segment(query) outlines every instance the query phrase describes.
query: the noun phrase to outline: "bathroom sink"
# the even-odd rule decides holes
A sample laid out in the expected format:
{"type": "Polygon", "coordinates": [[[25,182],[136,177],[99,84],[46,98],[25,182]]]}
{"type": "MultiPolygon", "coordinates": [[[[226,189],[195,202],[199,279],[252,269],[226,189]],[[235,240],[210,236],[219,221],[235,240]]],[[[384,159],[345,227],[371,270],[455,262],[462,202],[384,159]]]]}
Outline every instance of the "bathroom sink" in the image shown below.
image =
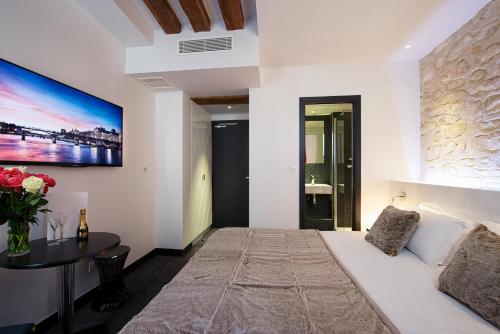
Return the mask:
{"type": "Polygon", "coordinates": [[[305,184],[305,193],[308,194],[332,194],[332,186],[327,184],[305,184]]]}

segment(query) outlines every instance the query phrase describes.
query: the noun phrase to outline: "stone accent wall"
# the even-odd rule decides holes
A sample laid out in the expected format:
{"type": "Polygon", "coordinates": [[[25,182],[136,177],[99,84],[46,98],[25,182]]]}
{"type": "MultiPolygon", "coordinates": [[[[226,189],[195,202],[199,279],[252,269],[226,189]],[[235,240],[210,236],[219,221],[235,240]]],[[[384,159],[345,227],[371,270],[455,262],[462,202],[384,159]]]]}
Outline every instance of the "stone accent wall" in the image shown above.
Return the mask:
{"type": "Polygon", "coordinates": [[[422,178],[429,181],[459,182],[463,185],[500,189],[500,4],[500,0],[493,0],[476,14],[472,19],[420,61],[422,178]]]}

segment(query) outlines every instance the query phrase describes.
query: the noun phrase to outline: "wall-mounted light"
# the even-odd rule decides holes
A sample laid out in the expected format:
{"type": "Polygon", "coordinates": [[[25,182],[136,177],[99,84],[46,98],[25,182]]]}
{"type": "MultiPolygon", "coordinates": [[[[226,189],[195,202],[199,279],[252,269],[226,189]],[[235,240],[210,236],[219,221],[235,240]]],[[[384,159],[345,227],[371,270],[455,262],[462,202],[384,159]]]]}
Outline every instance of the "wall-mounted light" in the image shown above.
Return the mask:
{"type": "Polygon", "coordinates": [[[391,200],[391,204],[394,204],[395,199],[398,198],[405,199],[407,196],[408,195],[404,192],[400,192],[399,195],[393,196],[391,200]]]}
{"type": "Polygon", "coordinates": [[[232,107],[233,106],[229,105],[228,104],[227,109],[231,109],[232,107]]]}
{"type": "Polygon", "coordinates": [[[411,46],[412,45],[408,44],[406,45],[405,46],[406,50],[407,49],[411,48],[411,46]]]}

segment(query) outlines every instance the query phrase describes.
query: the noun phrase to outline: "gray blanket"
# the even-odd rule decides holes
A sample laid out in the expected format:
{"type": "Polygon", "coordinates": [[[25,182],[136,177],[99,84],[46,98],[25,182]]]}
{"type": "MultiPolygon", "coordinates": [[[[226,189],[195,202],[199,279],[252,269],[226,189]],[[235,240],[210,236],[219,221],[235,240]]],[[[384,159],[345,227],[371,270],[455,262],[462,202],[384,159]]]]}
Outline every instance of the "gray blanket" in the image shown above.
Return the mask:
{"type": "Polygon", "coordinates": [[[391,333],[350,279],[342,270],[327,248],[318,232],[311,230],[279,230],[227,228],[216,231],[171,282],[137,315],[121,330],[122,334],[137,333],[317,333],[391,333]]]}

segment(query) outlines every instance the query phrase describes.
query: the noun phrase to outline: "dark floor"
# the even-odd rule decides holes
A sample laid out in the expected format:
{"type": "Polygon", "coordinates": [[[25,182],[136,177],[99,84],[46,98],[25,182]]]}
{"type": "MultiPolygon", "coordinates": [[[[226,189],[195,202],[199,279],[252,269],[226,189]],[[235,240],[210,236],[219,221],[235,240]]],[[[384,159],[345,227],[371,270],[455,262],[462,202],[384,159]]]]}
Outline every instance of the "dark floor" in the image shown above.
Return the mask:
{"type": "MultiPolygon", "coordinates": [[[[75,312],[74,325],[75,332],[103,323],[107,323],[108,333],[116,333],[135,315],[141,311],[144,307],[183,267],[202,245],[208,237],[215,230],[211,230],[199,241],[184,256],[174,256],[156,255],[149,259],[134,270],[125,276],[124,280],[127,287],[132,296],[131,301],[119,309],[111,312],[105,312],[101,313],[92,311],[89,303],[85,305],[80,309],[75,312]]],[[[60,328],[56,327],[47,332],[53,334],[61,333],[60,328]]],[[[99,331],[93,330],[92,334],[99,334],[99,331]]]]}

